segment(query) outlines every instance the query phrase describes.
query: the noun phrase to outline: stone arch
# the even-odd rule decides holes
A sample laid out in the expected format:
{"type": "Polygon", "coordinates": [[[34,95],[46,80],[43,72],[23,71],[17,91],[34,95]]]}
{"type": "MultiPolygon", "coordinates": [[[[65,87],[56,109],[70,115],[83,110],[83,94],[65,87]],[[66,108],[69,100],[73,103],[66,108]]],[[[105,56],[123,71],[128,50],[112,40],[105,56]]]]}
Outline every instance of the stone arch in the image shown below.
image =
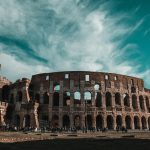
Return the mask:
{"type": "Polygon", "coordinates": [[[22,97],[23,97],[22,91],[18,91],[17,94],[17,101],[21,102],[22,101],[22,97]]]}
{"type": "Polygon", "coordinates": [[[2,88],[2,101],[4,101],[8,102],[9,101],[9,97],[10,89],[9,85],[4,85],[2,88]]]}
{"type": "Polygon", "coordinates": [[[103,118],[102,115],[97,115],[96,120],[96,128],[102,129],[104,126],[103,118]]]}
{"type": "Polygon", "coordinates": [[[46,91],[43,95],[43,104],[49,104],[49,95],[46,91]]]}
{"type": "Polygon", "coordinates": [[[139,101],[141,110],[144,110],[144,98],[141,94],[139,97],[139,101]]]}
{"type": "Polygon", "coordinates": [[[92,97],[91,92],[87,91],[85,91],[84,94],[84,99],[87,104],[91,104],[92,102],[92,97]]]}
{"type": "Polygon", "coordinates": [[[96,107],[102,107],[102,96],[100,92],[97,92],[95,95],[96,103],[96,107]]]}
{"type": "Polygon", "coordinates": [[[115,94],[115,104],[117,105],[121,105],[121,96],[119,92],[118,92],[116,93],[115,94]]]}
{"type": "Polygon", "coordinates": [[[100,90],[100,84],[96,84],[95,83],[94,88],[95,91],[100,90]]]}
{"type": "Polygon", "coordinates": [[[23,121],[24,127],[28,127],[29,128],[31,124],[31,122],[30,115],[26,114],[24,117],[24,123],[23,121]]]}
{"type": "Polygon", "coordinates": [[[38,93],[36,93],[34,99],[35,102],[40,103],[40,94],[38,93]]]}
{"type": "Polygon", "coordinates": [[[130,116],[126,116],[125,119],[126,127],[127,129],[131,129],[131,117],[130,116]]]}
{"type": "Polygon", "coordinates": [[[131,88],[131,93],[136,93],[136,89],[133,85],[131,88]]]}
{"type": "Polygon", "coordinates": [[[81,102],[81,95],[79,91],[75,91],[77,92],[74,92],[74,104],[80,104],[81,102]]]}
{"type": "Polygon", "coordinates": [[[58,128],[59,126],[59,116],[57,115],[53,115],[52,118],[52,127],[54,128],[58,128]]]}
{"type": "Polygon", "coordinates": [[[19,115],[15,115],[14,120],[14,126],[19,127],[20,127],[20,116],[19,115]]]}
{"type": "Polygon", "coordinates": [[[124,99],[124,106],[130,107],[129,95],[126,93],[123,95],[124,99]]]}
{"type": "Polygon", "coordinates": [[[54,92],[53,95],[53,106],[59,106],[59,93],[58,92],[54,92]]]}
{"type": "Polygon", "coordinates": [[[76,129],[80,129],[80,121],[81,123],[80,116],[79,115],[75,115],[74,120],[74,127],[75,125],[76,129]]]}
{"type": "Polygon", "coordinates": [[[113,116],[109,115],[107,117],[107,128],[110,130],[114,129],[113,128],[113,122],[114,124],[113,116]]]}
{"type": "Polygon", "coordinates": [[[150,131],[150,117],[148,117],[148,125],[150,131]]]}
{"type": "Polygon", "coordinates": [[[138,107],[137,100],[137,96],[136,95],[132,95],[132,105],[133,109],[137,109],[138,107]]]}
{"type": "Polygon", "coordinates": [[[117,127],[120,127],[121,129],[122,125],[122,116],[121,115],[117,115],[116,119],[116,123],[117,127]]]}
{"type": "Polygon", "coordinates": [[[63,127],[68,128],[70,127],[70,119],[68,115],[64,115],[63,118],[63,127]]]}
{"type": "Polygon", "coordinates": [[[85,125],[87,129],[91,129],[92,127],[92,116],[91,115],[87,115],[85,118],[85,125]]]}
{"type": "Polygon", "coordinates": [[[142,128],[143,129],[147,129],[147,125],[146,118],[144,116],[141,118],[142,128]]]}
{"type": "Polygon", "coordinates": [[[34,88],[33,84],[30,83],[28,90],[29,94],[30,100],[33,100],[34,96],[34,88]]]}
{"type": "Polygon", "coordinates": [[[63,95],[63,106],[67,106],[70,105],[70,92],[66,91],[68,92],[64,92],[63,95]]]}
{"type": "Polygon", "coordinates": [[[112,106],[112,96],[110,92],[106,92],[106,107],[108,107],[112,106]]]}
{"type": "Polygon", "coordinates": [[[56,92],[60,91],[60,84],[56,83],[54,85],[54,89],[52,89],[56,92]]]}
{"type": "Polygon", "coordinates": [[[10,103],[13,104],[14,102],[14,96],[13,92],[10,96],[10,103]]]}
{"type": "Polygon", "coordinates": [[[140,129],[140,120],[138,116],[134,116],[134,129],[140,129]]]}

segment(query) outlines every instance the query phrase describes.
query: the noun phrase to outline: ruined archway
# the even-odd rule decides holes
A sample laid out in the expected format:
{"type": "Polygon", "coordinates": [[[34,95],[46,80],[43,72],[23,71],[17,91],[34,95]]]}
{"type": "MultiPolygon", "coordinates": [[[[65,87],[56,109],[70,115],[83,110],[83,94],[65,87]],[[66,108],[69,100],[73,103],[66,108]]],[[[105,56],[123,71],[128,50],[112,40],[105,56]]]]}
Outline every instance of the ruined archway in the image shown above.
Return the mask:
{"type": "Polygon", "coordinates": [[[115,104],[117,105],[121,105],[121,98],[120,93],[115,93],[115,104]]]}
{"type": "Polygon", "coordinates": [[[137,109],[138,108],[137,101],[137,96],[136,95],[132,95],[132,105],[133,109],[137,109]]]}
{"type": "Polygon", "coordinates": [[[139,98],[140,107],[143,112],[144,110],[144,99],[142,95],[140,95],[139,98]]]}
{"type": "Polygon", "coordinates": [[[91,115],[87,115],[85,118],[85,125],[87,129],[91,129],[92,127],[92,116],[91,115]]]}
{"type": "Polygon", "coordinates": [[[43,104],[49,104],[49,96],[47,92],[45,92],[43,96],[43,104]]]}
{"type": "Polygon", "coordinates": [[[112,96],[110,92],[106,92],[106,107],[108,107],[112,106],[112,96]]]}
{"type": "Polygon", "coordinates": [[[59,93],[58,92],[54,92],[53,97],[53,106],[59,106],[59,93]]]}
{"type": "Polygon", "coordinates": [[[103,124],[103,117],[100,115],[99,114],[96,118],[96,128],[102,129],[104,125],[103,124]]]}
{"type": "Polygon", "coordinates": [[[140,120],[138,116],[134,116],[134,129],[140,129],[140,120]]]}
{"type": "Polygon", "coordinates": [[[129,95],[126,93],[123,95],[124,99],[124,106],[129,107],[130,107],[129,95]]]}
{"type": "Polygon", "coordinates": [[[131,129],[131,117],[130,116],[126,116],[125,119],[126,127],[127,129],[131,129]]]}
{"type": "Polygon", "coordinates": [[[114,129],[113,128],[113,121],[114,123],[113,118],[111,115],[108,115],[107,118],[107,128],[110,130],[114,129]]]}
{"type": "Polygon", "coordinates": [[[97,92],[95,95],[96,103],[96,107],[102,107],[102,96],[100,92],[97,92]]]}
{"type": "Polygon", "coordinates": [[[70,126],[70,119],[68,115],[64,115],[63,118],[63,127],[65,128],[69,128],[70,126]]]}
{"type": "Polygon", "coordinates": [[[146,120],[147,119],[143,116],[141,119],[142,127],[142,129],[147,129],[146,120]]]}
{"type": "Polygon", "coordinates": [[[122,126],[122,119],[121,115],[118,115],[116,118],[116,123],[117,127],[121,128],[122,126]]]}

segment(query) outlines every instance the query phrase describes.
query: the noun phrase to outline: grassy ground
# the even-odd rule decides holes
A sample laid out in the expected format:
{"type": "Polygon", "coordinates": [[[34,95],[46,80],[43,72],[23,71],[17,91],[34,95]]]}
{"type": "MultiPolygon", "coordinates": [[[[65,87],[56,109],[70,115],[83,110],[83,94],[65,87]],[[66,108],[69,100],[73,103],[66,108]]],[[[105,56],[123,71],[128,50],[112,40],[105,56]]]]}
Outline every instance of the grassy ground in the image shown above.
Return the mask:
{"type": "Polygon", "coordinates": [[[140,139],[128,139],[124,138],[126,139],[58,139],[39,141],[20,142],[16,143],[0,143],[0,150],[43,150],[49,149],[47,150],[150,150],[150,140],[140,139]]]}

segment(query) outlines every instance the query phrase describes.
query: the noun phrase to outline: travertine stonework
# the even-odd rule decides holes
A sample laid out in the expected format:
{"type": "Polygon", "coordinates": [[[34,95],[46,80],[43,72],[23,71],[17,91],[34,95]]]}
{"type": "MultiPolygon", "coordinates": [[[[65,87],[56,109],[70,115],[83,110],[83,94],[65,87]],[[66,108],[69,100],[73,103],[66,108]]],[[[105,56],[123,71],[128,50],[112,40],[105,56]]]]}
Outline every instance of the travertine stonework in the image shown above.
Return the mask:
{"type": "Polygon", "coordinates": [[[70,71],[72,72],[67,72],[45,73],[41,74],[33,75],[31,80],[24,78],[18,80],[14,83],[12,83],[5,78],[0,77],[0,124],[3,125],[15,126],[19,128],[28,127],[36,127],[38,128],[44,126],[57,127],[61,128],[62,127],[68,128],[73,127],[81,128],[85,127],[92,128],[101,128],[116,129],[116,127],[125,127],[128,129],[150,129],[150,105],[149,101],[150,97],[150,90],[144,88],[144,81],[138,78],[110,73],[95,72],[81,71],[70,71]]]}

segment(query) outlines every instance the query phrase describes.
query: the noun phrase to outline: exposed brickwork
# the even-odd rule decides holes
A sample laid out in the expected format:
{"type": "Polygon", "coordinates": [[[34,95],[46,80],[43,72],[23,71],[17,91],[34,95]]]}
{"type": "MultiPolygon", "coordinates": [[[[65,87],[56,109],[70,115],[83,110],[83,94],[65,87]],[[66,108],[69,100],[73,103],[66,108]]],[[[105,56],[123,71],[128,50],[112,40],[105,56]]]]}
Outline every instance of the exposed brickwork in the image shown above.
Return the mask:
{"type": "Polygon", "coordinates": [[[53,127],[67,127],[65,128],[74,127],[80,128],[87,127],[102,128],[106,127],[110,129],[117,129],[115,128],[123,126],[129,129],[148,129],[150,126],[150,105],[149,101],[150,97],[150,90],[144,88],[144,81],[138,78],[110,73],[95,72],[77,71],[70,72],[66,72],[46,73],[41,74],[33,75],[31,80],[24,78],[13,83],[0,81],[1,96],[1,100],[8,104],[4,122],[8,124],[20,127],[30,126],[31,127],[38,127],[43,126],[43,122],[53,127]],[[8,84],[8,87],[4,91],[3,87],[8,84]],[[8,95],[1,92],[8,92],[8,95]]]}

